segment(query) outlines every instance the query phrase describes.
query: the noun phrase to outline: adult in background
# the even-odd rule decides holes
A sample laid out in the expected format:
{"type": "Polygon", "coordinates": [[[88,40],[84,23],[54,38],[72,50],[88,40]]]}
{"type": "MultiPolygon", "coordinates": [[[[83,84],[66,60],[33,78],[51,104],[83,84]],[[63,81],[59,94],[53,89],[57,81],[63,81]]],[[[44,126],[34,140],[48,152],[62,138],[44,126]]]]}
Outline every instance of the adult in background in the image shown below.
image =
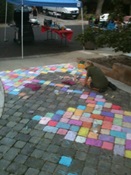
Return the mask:
{"type": "Polygon", "coordinates": [[[34,6],[32,10],[33,18],[37,18],[38,12],[37,8],[34,6]]]}

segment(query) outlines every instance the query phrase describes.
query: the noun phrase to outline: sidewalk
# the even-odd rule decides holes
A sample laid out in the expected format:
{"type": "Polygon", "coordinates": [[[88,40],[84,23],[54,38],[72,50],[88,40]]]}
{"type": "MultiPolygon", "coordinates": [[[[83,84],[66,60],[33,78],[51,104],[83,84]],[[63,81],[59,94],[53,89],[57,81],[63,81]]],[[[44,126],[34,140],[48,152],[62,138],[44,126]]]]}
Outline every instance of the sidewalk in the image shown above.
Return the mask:
{"type": "Polygon", "coordinates": [[[109,50],[105,52],[101,50],[89,52],[90,51],[78,51],[53,55],[38,56],[33,58],[29,58],[7,61],[1,61],[0,68],[0,76],[4,82],[5,94],[5,106],[0,125],[0,171],[2,175],[31,175],[92,175],[130,175],[131,173],[131,92],[130,87],[117,81],[111,79],[118,87],[118,91],[113,91],[108,89],[106,93],[100,94],[83,87],[79,84],[71,86],[61,84],[63,76],[78,75],[83,79],[85,75],[85,72],[77,69],[75,61],[77,57],[90,58],[95,56],[99,57],[103,54],[115,54],[109,50]],[[30,83],[35,83],[39,84],[41,88],[37,91],[33,91],[29,88],[25,87],[24,85],[30,83]]]}

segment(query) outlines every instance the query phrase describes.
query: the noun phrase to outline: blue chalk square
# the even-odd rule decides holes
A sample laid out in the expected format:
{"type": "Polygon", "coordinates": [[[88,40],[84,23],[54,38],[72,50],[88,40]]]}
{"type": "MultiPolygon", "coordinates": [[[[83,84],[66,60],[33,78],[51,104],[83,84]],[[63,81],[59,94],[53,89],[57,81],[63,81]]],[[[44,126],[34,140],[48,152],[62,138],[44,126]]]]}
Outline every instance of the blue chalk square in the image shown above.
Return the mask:
{"type": "Polygon", "coordinates": [[[78,109],[85,110],[86,108],[86,106],[80,105],[76,108],[78,109]]]}
{"type": "Polygon", "coordinates": [[[70,124],[62,122],[59,122],[56,126],[57,128],[68,129],[70,128],[70,124]]]}
{"type": "Polygon", "coordinates": [[[43,116],[37,115],[36,115],[31,119],[33,120],[40,121],[42,117],[43,116]]]}
{"type": "Polygon", "coordinates": [[[71,131],[78,132],[80,127],[75,125],[72,125],[70,128],[71,131]]]}
{"type": "Polygon", "coordinates": [[[78,94],[82,94],[84,92],[79,90],[74,90],[73,92],[78,94]]]}
{"type": "Polygon", "coordinates": [[[18,93],[20,92],[12,91],[10,92],[9,93],[9,94],[16,95],[20,94],[18,93]]]}
{"type": "Polygon", "coordinates": [[[98,101],[96,104],[99,105],[104,106],[105,102],[98,101]]]}
{"type": "Polygon", "coordinates": [[[66,175],[79,175],[76,173],[69,173],[66,175]]]}
{"type": "Polygon", "coordinates": [[[56,114],[62,115],[66,112],[62,110],[58,110],[57,112],[56,110],[56,114]]]}
{"type": "Polygon", "coordinates": [[[62,156],[59,162],[59,164],[65,165],[65,166],[69,167],[71,165],[72,159],[71,157],[62,156]]]}

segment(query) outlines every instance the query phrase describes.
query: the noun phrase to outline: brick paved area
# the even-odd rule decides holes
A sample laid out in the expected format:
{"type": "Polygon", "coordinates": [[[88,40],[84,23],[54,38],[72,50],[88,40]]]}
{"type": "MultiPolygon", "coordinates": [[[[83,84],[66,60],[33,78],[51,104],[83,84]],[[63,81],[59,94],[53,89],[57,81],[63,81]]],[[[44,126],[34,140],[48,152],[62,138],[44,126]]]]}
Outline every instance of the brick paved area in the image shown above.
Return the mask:
{"type": "Polygon", "coordinates": [[[78,70],[71,65],[67,64],[68,65],[57,65],[41,67],[34,67],[27,69],[19,69],[12,71],[6,71],[0,72],[0,76],[4,83],[4,87],[6,92],[4,112],[1,119],[0,124],[0,171],[2,175],[31,175],[29,174],[38,175],[111,175],[131,175],[131,126],[131,95],[119,89],[116,91],[107,90],[105,94],[100,94],[83,87],[78,83],[72,86],[61,84],[63,76],[79,76],[81,82],[85,77],[85,71],[78,70]],[[28,83],[36,83],[42,87],[38,91],[32,91],[31,89],[23,86],[28,83]]]}

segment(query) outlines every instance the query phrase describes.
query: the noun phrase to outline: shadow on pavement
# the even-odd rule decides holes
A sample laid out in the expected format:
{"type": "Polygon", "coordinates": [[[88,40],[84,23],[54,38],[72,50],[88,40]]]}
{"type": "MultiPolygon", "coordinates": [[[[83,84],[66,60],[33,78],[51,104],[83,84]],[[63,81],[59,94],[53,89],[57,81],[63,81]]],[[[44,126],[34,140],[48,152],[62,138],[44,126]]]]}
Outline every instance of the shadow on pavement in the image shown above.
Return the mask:
{"type": "MultiPolygon", "coordinates": [[[[65,42],[65,40],[62,41],[59,37],[58,35],[53,34],[53,36],[51,40],[50,37],[47,41],[47,33],[42,33],[40,27],[36,26],[38,27],[33,27],[34,35],[35,39],[34,43],[24,44],[24,56],[31,56],[47,54],[55,53],[68,52],[82,49],[82,46],[75,40],[75,36],[78,34],[81,29],[81,26],[67,26],[70,27],[73,31],[73,37],[71,42],[65,42]]],[[[3,62],[3,58],[6,60],[18,59],[14,57],[20,57],[21,55],[21,45],[14,42],[14,34],[15,32],[14,27],[7,27],[7,40],[5,43],[4,38],[4,27],[1,27],[0,30],[0,61],[1,59],[3,62]]]]}

